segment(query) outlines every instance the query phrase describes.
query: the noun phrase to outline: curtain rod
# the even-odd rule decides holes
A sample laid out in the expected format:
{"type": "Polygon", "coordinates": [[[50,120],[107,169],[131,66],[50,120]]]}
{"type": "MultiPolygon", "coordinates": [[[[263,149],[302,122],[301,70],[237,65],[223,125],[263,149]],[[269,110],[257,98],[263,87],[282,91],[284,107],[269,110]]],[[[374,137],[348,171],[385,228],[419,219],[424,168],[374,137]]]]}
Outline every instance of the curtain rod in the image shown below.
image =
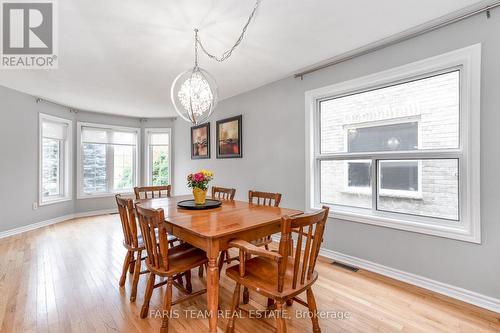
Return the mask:
{"type": "Polygon", "coordinates": [[[408,29],[400,33],[396,34],[345,53],[333,58],[327,62],[294,74],[294,78],[298,78],[303,79],[303,76],[323,69],[367,54],[407,40],[427,33],[440,28],[465,19],[478,14],[486,12],[488,18],[490,18],[490,10],[500,6],[500,0],[497,0],[486,5],[484,1],[478,5],[468,7],[464,9],[420,25],[416,27],[408,29]]]}

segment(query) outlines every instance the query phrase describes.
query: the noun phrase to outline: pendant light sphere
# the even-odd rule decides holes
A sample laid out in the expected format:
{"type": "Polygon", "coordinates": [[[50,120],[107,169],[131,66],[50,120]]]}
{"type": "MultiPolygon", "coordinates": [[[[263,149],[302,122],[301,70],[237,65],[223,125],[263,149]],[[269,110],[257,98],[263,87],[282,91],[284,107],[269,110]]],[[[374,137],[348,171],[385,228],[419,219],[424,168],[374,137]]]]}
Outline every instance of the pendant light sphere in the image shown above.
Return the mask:
{"type": "Polygon", "coordinates": [[[218,89],[215,81],[208,72],[197,66],[180,74],[174,81],[171,88],[171,99],[176,111],[181,118],[196,125],[201,124],[207,121],[213,112],[217,104],[218,98],[218,89]]]}

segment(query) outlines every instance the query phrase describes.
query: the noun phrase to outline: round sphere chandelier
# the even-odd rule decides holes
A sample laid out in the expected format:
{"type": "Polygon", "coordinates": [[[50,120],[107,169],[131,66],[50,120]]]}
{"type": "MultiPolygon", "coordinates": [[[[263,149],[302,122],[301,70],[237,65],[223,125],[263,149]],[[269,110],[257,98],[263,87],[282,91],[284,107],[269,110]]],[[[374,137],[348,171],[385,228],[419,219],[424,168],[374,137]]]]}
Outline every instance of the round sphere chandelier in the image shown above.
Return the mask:
{"type": "Polygon", "coordinates": [[[207,121],[213,113],[218,101],[218,90],[216,82],[212,76],[205,70],[198,66],[198,47],[210,58],[219,62],[223,62],[230,57],[232,53],[241,42],[248,27],[259,5],[260,0],[256,0],[254,7],[238,39],[232,47],[223,53],[220,58],[208,52],[203,45],[198,35],[198,29],[195,29],[194,43],[195,57],[194,67],[178,75],[174,81],[171,88],[171,97],[176,113],[183,119],[195,125],[201,124],[207,121]]]}
{"type": "Polygon", "coordinates": [[[213,112],[217,104],[218,98],[217,86],[215,81],[209,73],[200,67],[196,66],[177,76],[172,85],[171,92],[171,98],[176,111],[181,118],[196,125],[201,124],[207,121],[213,112]]]}

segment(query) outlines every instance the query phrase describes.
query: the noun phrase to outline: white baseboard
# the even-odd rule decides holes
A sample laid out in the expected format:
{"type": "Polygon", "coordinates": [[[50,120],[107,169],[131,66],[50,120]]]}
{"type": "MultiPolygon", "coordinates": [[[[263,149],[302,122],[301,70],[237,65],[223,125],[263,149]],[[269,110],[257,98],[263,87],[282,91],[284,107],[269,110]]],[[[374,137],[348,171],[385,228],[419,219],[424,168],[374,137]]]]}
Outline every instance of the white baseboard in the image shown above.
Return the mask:
{"type": "MultiPolygon", "coordinates": [[[[407,283],[436,292],[443,295],[492,311],[500,313],[500,299],[495,298],[480,294],[476,292],[434,280],[414,274],[396,269],[366,260],[341,253],[323,248],[321,248],[319,255],[327,258],[346,264],[395,279],[407,283]]],[[[273,241],[279,241],[279,236],[273,236],[273,241]]]]}
{"type": "Polygon", "coordinates": [[[98,210],[85,212],[77,213],[73,214],[73,218],[80,218],[93,216],[111,214],[119,212],[116,210],[118,209],[106,209],[102,210],[98,210]]]}
{"type": "Polygon", "coordinates": [[[1,232],[0,233],[0,239],[16,235],[33,230],[66,221],[76,218],[87,217],[115,213],[118,211],[115,209],[108,209],[102,210],[91,211],[79,213],[70,214],[47,220],[16,228],[1,232]]]}

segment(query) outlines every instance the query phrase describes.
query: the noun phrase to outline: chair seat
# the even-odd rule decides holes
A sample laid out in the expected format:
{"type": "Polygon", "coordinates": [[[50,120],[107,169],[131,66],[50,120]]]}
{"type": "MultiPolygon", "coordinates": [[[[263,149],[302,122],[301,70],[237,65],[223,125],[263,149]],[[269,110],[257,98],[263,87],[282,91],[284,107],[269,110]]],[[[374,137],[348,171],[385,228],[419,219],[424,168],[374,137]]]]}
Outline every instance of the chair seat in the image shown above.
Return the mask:
{"type": "Polygon", "coordinates": [[[285,274],[283,291],[280,293],[277,288],[278,263],[269,259],[261,257],[256,257],[246,260],[245,276],[240,278],[239,265],[234,265],[226,269],[226,275],[240,284],[256,291],[269,298],[278,299],[286,299],[298,295],[314,283],[318,276],[316,271],[313,272],[311,279],[306,279],[304,284],[300,284],[300,276],[297,282],[296,288],[292,288],[293,276],[293,269],[294,257],[288,257],[287,268],[285,274]]]}
{"type": "Polygon", "coordinates": [[[168,249],[168,255],[169,271],[159,271],[149,265],[147,260],[146,263],[148,267],[154,274],[162,276],[169,276],[184,272],[186,271],[204,264],[204,263],[208,262],[206,252],[191,245],[187,243],[183,243],[168,249]]]}

